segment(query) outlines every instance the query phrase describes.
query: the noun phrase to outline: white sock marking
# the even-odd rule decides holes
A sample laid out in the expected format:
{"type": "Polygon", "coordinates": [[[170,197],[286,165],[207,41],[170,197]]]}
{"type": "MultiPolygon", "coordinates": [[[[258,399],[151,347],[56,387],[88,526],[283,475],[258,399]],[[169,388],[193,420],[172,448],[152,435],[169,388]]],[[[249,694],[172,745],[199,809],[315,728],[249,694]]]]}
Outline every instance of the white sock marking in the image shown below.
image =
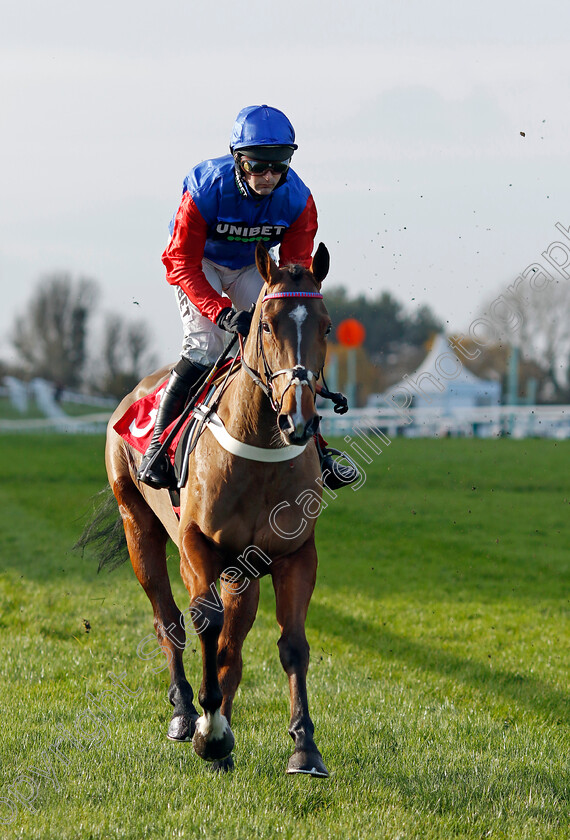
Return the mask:
{"type": "Polygon", "coordinates": [[[205,712],[198,720],[196,724],[196,728],[205,739],[212,740],[218,740],[222,738],[228,727],[227,719],[221,713],[218,708],[213,715],[209,712],[205,712]]]}

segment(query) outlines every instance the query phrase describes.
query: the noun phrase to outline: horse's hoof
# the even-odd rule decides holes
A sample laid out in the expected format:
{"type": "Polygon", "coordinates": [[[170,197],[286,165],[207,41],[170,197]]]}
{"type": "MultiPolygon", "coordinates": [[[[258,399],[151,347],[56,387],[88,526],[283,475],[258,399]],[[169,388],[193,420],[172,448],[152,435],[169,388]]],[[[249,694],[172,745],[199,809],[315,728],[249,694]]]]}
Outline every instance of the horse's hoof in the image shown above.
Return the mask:
{"type": "Polygon", "coordinates": [[[230,755],[225,758],[226,759],[213,761],[209,764],[209,768],[214,772],[221,773],[225,773],[233,771],[234,767],[234,761],[231,755],[230,755]]]}
{"type": "Polygon", "coordinates": [[[287,767],[287,774],[304,774],[316,777],[328,777],[329,773],[318,750],[310,751],[300,750],[296,750],[290,758],[287,767]]]}
{"type": "Polygon", "coordinates": [[[196,722],[199,716],[174,715],[171,720],[168,729],[167,736],[170,740],[180,742],[186,742],[191,741],[194,734],[196,722]]]}
{"type": "Polygon", "coordinates": [[[227,758],[234,747],[235,741],[233,734],[226,718],[217,710],[213,714],[207,713],[198,719],[192,741],[195,752],[202,759],[210,762],[227,758]]]}

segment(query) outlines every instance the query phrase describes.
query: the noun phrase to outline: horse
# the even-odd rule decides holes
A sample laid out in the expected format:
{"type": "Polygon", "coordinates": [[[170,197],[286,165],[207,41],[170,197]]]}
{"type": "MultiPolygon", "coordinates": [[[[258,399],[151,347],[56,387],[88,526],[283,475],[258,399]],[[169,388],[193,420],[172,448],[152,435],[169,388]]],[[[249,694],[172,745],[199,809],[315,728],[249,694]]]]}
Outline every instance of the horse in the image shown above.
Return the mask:
{"type": "Polygon", "coordinates": [[[307,493],[313,507],[321,504],[322,484],[319,456],[314,441],[319,422],[315,406],[316,385],[325,362],[327,337],[332,325],[319,289],[329,270],[329,252],[321,242],[308,269],[298,265],[278,268],[265,247],[258,241],[255,263],[264,282],[253,314],[250,332],[242,348],[242,367],[226,382],[217,407],[217,426],[207,424],[189,458],[187,483],[180,491],[180,518],[174,514],[168,490],[151,489],[135,478],[141,457],[112,427],[134,401],[156,389],[167,376],[167,368],[145,379],[121,402],[108,423],[105,463],[111,488],[119,508],[133,570],[152,604],[156,636],[169,665],[170,683],[167,696],[173,708],[167,735],[172,741],[192,741],[196,754],[222,772],[233,768],[231,717],[234,698],[242,675],[242,645],[255,619],[259,597],[259,577],[270,574],[275,592],[279,658],[289,680],[290,700],[289,732],[295,744],[285,772],[325,777],[329,774],[314,740],[314,726],[309,713],[306,678],[310,658],[304,623],[316,580],[317,560],[314,531],[316,516],[302,516],[299,499],[307,493]],[[202,680],[197,697],[204,713],[199,714],[182,663],[189,615],[201,642],[202,680]],[[190,609],[183,615],[174,600],[166,565],[166,544],[169,536],[179,548],[181,576],[190,597],[190,609]]]}

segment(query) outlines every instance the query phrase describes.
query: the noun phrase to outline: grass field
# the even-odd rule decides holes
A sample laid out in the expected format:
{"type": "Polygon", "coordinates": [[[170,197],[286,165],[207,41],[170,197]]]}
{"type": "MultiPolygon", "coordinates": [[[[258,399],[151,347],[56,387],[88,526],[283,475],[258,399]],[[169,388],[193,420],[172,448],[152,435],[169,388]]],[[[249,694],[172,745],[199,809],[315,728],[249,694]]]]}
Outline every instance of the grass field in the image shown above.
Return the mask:
{"type": "MultiPolygon", "coordinates": [[[[0,438],[3,481],[0,489],[1,555],[0,606],[2,728],[0,738],[0,837],[41,839],[140,838],[296,838],[394,838],[570,838],[570,630],[569,443],[549,441],[395,440],[367,469],[367,483],[357,493],[346,488],[324,511],[318,525],[319,577],[306,624],[312,652],[308,684],[317,742],[332,776],[328,780],[285,776],[284,769],[293,744],[288,735],[288,689],[278,658],[271,581],[264,580],[259,615],[244,648],[245,669],[233,719],[236,771],[215,777],[186,744],[173,744],[164,737],[171,711],[166,699],[167,677],[158,660],[142,661],[136,646],[153,631],[150,605],[129,567],[97,575],[94,563],[70,551],[92,495],[104,486],[103,437],[30,436],[0,438]],[[111,698],[109,672],[121,676],[124,684],[111,698]],[[97,709],[95,697],[111,715],[97,709]]],[[[199,681],[199,655],[192,646],[186,652],[187,674],[196,689],[199,681]]],[[[180,606],[187,606],[173,549],[170,565],[180,606]]]]}

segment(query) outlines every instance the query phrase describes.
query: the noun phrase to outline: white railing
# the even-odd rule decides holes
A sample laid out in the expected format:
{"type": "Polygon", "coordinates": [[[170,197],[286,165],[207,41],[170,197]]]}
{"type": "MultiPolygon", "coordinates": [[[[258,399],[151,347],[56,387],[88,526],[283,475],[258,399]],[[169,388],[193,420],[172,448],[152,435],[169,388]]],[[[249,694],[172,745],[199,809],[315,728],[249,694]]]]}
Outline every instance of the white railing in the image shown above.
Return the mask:
{"type": "Polygon", "coordinates": [[[25,413],[31,399],[44,417],[37,419],[0,419],[0,433],[31,432],[99,433],[105,431],[107,423],[117,403],[117,399],[85,395],[63,389],[56,400],[56,392],[54,384],[38,377],[27,384],[12,377],[4,377],[5,385],[0,388],[0,396],[7,396],[18,411],[25,413]],[[93,406],[93,413],[75,416],[66,413],[62,403],[72,403],[93,406]]]}
{"type": "Polygon", "coordinates": [[[0,434],[9,433],[50,432],[73,434],[96,434],[105,432],[107,424],[112,412],[108,411],[73,417],[69,416],[61,417],[49,417],[34,419],[22,419],[0,420],[0,434]]]}
{"type": "MultiPolygon", "coordinates": [[[[560,439],[570,439],[570,406],[534,405],[530,406],[461,407],[443,410],[424,408],[401,409],[371,407],[352,409],[345,415],[336,415],[331,408],[318,408],[322,417],[321,428],[324,437],[351,435],[357,428],[365,432],[367,427],[380,428],[390,439],[399,435],[410,437],[497,437],[503,435],[514,438],[541,437],[560,439]]],[[[79,416],[62,415],[35,419],[24,419],[0,420],[0,433],[34,432],[103,433],[115,405],[110,399],[107,410],[79,416]]]]}
{"type": "Polygon", "coordinates": [[[561,439],[570,438],[570,405],[560,406],[541,405],[528,406],[460,407],[443,410],[424,408],[415,408],[398,410],[391,408],[366,408],[352,409],[346,415],[338,416],[330,409],[318,410],[322,416],[321,429],[325,437],[350,435],[354,429],[359,428],[365,431],[367,426],[378,427],[390,438],[400,435],[408,437],[444,437],[451,436],[474,437],[497,437],[503,435],[515,438],[542,437],[561,439]]]}

